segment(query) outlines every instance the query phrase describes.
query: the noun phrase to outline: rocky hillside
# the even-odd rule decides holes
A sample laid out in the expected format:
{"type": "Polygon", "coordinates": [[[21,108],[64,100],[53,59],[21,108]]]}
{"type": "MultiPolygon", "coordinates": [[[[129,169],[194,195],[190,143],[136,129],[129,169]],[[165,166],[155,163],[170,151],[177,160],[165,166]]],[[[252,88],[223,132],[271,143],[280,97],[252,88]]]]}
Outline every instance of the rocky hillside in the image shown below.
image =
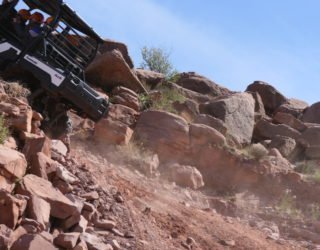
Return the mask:
{"type": "Polygon", "coordinates": [[[320,164],[320,103],[309,105],[303,101],[287,98],[274,87],[264,82],[257,81],[249,85],[245,92],[234,92],[192,72],[179,74],[173,82],[168,81],[159,73],[134,68],[125,44],[107,40],[87,72],[87,80],[103,94],[107,94],[112,104],[107,116],[96,124],[89,120],[80,118],[70,111],[69,115],[73,122],[73,132],[69,135],[71,142],[52,139],[42,131],[43,115],[33,110],[28,101],[29,91],[16,83],[8,82],[8,74],[1,73],[6,80],[0,82],[0,143],[0,249],[72,249],[76,250],[131,249],[318,249],[320,242],[320,164]]]}

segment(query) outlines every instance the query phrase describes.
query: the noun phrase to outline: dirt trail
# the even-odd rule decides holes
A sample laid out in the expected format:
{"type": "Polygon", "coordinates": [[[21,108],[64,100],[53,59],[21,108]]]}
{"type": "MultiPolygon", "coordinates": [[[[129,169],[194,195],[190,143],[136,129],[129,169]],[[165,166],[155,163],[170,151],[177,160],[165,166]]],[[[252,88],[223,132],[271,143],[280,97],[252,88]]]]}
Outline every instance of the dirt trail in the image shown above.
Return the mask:
{"type": "Polygon", "coordinates": [[[286,243],[282,245],[272,240],[266,239],[266,237],[262,232],[254,230],[244,223],[234,218],[228,218],[215,213],[209,209],[205,202],[204,195],[200,193],[176,187],[169,183],[164,183],[156,179],[149,179],[125,167],[112,164],[108,160],[97,153],[94,145],[87,141],[84,143],[78,140],[74,140],[72,154],[80,161],[86,164],[88,169],[96,179],[96,183],[107,189],[113,189],[121,194],[124,199],[123,206],[121,212],[117,213],[117,220],[121,226],[119,230],[125,230],[129,228],[134,232],[134,239],[135,244],[126,249],[144,249],[148,250],[171,249],[188,249],[185,243],[188,237],[192,237],[196,243],[191,249],[304,249],[297,246],[291,246],[286,243]],[[232,244],[229,247],[227,243],[232,244]]]}

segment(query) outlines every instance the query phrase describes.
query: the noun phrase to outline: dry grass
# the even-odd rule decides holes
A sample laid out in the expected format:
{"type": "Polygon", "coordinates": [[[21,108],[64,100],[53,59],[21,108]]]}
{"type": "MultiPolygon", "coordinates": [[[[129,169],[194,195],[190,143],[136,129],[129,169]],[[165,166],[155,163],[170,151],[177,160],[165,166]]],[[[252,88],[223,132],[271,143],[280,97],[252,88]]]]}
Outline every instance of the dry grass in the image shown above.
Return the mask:
{"type": "Polygon", "coordinates": [[[7,94],[8,95],[12,97],[20,98],[21,97],[26,98],[31,94],[30,90],[24,87],[24,86],[17,82],[12,82],[10,83],[6,83],[4,86],[5,90],[7,94]]]}
{"type": "Polygon", "coordinates": [[[260,160],[262,158],[267,155],[268,155],[268,150],[261,144],[252,144],[242,150],[242,153],[248,157],[252,159],[260,160]]]}
{"type": "Polygon", "coordinates": [[[0,116],[0,144],[3,144],[8,137],[9,135],[9,130],[5,123],[5,120],[3,116],[1,114],[0,116]]]}
{"type": "Polygon", "coordinates": [[[292,194],[290,190],[286,190],[285,194],[282,196],[276,208],[280,213],[284,214],[293,218],[301,218],[302,216],[302,211],[297,208],[296,203],[296,197],[293,195],[292,194]]]}

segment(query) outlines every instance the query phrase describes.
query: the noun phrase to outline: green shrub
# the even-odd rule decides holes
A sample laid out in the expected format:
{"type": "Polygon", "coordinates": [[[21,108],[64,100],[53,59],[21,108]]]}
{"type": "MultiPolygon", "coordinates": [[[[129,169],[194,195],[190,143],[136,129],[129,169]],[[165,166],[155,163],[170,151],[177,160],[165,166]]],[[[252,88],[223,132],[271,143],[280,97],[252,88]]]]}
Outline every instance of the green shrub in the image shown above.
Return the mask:
{"type": "Polygon", "coordinates": [[[6,126],[4,117],[1,114],[0,116],[0,144],[3,144],[8,137],[9,135],[9,131],[7,126],[6,126]]]}
{"type": "Polygon", "coordinates": [[[144,47],[141,50],[142,60],[143,60],[141,64],[140,63],[141,68],[146,69],[160,73],[164,74],[167,80],[173,78],[176,74],[177,76],[177,72],[170,61],[170,53],[163,49],[159,48],[151,47],[152,48],[144,47]]]}
{"type": "Polygon", "coordinates": [[[153,102],[151,108],[157,110],[165,111],[173,113],[176,113],[176,111],[173,106],[174,101],[175,102],[179,102],[181,103],[185,101],[186,99],[179,91],[165,87],[161,91],[161,97],[153,102]]]}

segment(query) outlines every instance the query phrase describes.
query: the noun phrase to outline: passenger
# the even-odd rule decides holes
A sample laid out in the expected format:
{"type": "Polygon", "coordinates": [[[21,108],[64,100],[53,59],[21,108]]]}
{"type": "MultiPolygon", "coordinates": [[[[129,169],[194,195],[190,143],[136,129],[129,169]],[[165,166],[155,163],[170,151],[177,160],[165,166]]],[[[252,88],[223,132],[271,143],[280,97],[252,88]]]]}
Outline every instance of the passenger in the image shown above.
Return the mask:
{"type": "Polygon", "coordinates": [[[30,17],[28,27],[29,33],[31,37],[36,37],[40,35],[42,30],[41,26],[43,22],[44,18],[44,16],[39,12],[34,12],[30,17]]]}
{"type": "Polygon", "coordinates": [[[24,37],[26,34],[26,24],[29,19],[31,15],[29,11],[25,9],[20,9],[22,10],[19,10],[16,16],[16,17],[13,18],[13,26],[16,33],[19,37],[24,37]]]}

